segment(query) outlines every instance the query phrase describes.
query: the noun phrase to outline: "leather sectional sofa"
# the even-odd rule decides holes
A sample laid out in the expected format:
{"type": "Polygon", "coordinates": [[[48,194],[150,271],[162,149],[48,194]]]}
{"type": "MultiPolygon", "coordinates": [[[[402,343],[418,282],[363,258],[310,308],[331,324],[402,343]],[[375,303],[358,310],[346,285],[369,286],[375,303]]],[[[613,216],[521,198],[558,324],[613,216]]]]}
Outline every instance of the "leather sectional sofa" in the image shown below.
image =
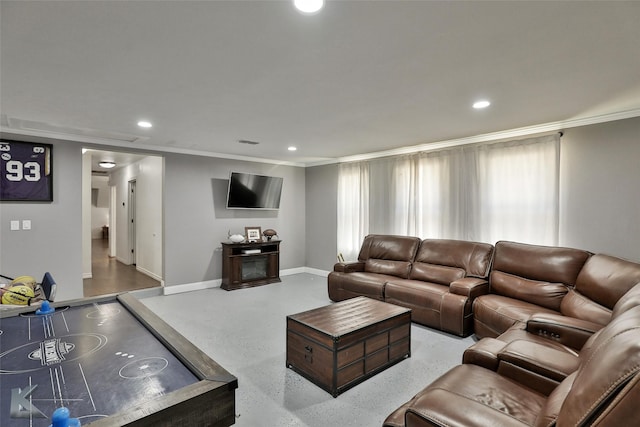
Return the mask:
{"type": "Polygon", "coordinates": [[[636,408],[640,398],[640,264],[603,254],[595,254],[579,249],[542,246],[502,241],[493,245],[451,240],[420,240],[413,237],[373,235],[365,237],[357,263],[337,263],[328,278],[329,297],[335,301],[363,295],[411,308],[413,321],[464,337],[473,332],[481,339],[465,351],[462,364],[443,375],[390,415],[384,423],[384,427],[435,426],[598,426],[621,426],[640,424],[640,411],[636,408]]]}

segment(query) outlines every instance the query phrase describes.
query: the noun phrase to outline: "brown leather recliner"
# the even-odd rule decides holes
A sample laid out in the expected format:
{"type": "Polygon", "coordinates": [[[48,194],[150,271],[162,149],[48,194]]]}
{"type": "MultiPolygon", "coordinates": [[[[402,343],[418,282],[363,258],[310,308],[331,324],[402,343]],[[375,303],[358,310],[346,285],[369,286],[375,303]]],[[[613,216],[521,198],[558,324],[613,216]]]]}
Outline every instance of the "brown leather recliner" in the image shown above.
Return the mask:
{"type": "MultiPolygon", "coordinates": [[[[484,338],[467,349],[463,355],[463,363],[472,363],[498,372],[543,393],[547,394],[569,375],[577,369],[582,352],[590,347],[595,335],[602,331],[600,325],[585,321],[564,316],[535,315],[528,321],[525,329],[513,328],[496,338],[484,338]]],[[[621,297],[613,308],[611,319],[615,319],[625,312],[640,305],[640,282],[621,297]]]]}
{"type": "Polygon", "coordinates": [[[640,424],[640,412],[637,407],[640,400],[640,307],[636,306],[622,313],[597,333],[581,353],[577,370],[564,379],[548,396],[486,368],[470,364],[459,365],[443,375],[420,392],[411,400],[391,414],[384,422],[385,427],[441,426],[446,427],[524,426],[541,427],[555,426],[559,427],[570,426],[620,427],[640,424]]]}
{"type": "Polygon", "coordinates": [[[493,253],[493,246],[489,244],[458,240],[438,239],[419,240],[413,237],[378,235],[369,235],[364,240],[357,263],[338,263],[328,277],[328,290],[330,299],[337,301],[361,295],[412,308],[412,321],[461,336],[471,335],[473,325],[472,304],[475,297],[488,292],[487,276],[493,253]]]}
{"type": "MultiPolygon", "coordinates": [[[[498,369],[499,352],[504,357],[512,359],[525,357],[525,353],[548,352],[545,348],[553,347],[557,350],[554,380],[560,381],[570,367],[589,337],[599,330],[612,319],[629,308],[640,304],[640,264],[603,254],[597,254],[590,257],[579,272],[575,286],[569,289],[560,303],[560,312],[541,311],[530,316],[524,326],[518,322],[495,338],[486,337],[467,349],[463,356],[463,363],[474,363],[492,369],[498,369]],[[563,359],[566,363],[563,368],[559,365],[563,359]]],[[[551,386],[543,375],[539,380],[532,379],[540,389],[547,389],[551,386]]]]}
{"type": "Polygon", "coordinates": [[[408,279],[393,279],[388,281],[384,290],[384,301],[412,309],[412,321],[461,336],[471,335],[473,326],[472,303],[477,296],[488,293],[488,283],[486,279],[491,263],[494,248],[490,244],[466,241],[441,239],[427,239],[422,241],[414,262],[408,279]]]}
{"type": "Polygon", "coordinates": [[[583,250],[569,248],[540,246],[513,242],[499,241],[495,246],[494,260],[489,277],[489,294],[480,296],[475,299],[473,308],[474,318],[474,332],[479,337],[496,337],[518,322],[523,323],[532,315],[538,313],[559,314],[564,297],[574,285],[583,266],[591,254],[583,250]]]}
{"type": "Polygon", "coordinates": [[[384,300],[384,284],[390,280],[400,278],[408,278],[412,264],[421,241],[418,237],[379,235],[367,235],[364,240],[356,262],[346,263],[337,263],[328,277],[328,293],[331,300],[340,301],[358,296],[365,296],[379,300],[384,300]]]}

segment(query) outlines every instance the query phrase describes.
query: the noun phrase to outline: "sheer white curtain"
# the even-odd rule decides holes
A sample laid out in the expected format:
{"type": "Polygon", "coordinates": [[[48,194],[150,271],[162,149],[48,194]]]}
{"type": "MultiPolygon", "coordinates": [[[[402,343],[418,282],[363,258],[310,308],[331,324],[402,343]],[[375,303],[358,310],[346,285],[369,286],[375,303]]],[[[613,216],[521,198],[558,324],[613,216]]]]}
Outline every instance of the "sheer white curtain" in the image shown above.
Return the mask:
{"type": "Polygon", "coordinates": [[[511,240],[535,244],[558,245],[559,204],[559,174],[560,138],[558,134],[549,136],[518,141],[486,145],[477,148],[478,184],[478,198],[475,209],[478,220],[479,240],[489,242],[500,240],[511,240]]]}
{"type": "Polygon", "coordinates": [[[356,260],[364,237],[369,233],[369,165],[367,162],[339,164],[337,212],[337,235],[338,253],[342,254],[345,260],[350,261],[356,260]]]}
{"type": "Polygon", "coordinates": [[[558,212],[560,139],[558,134],[522,140],[454,148],[435,152],[427,152],[381,159],[340,166],[338,201],[338,250],[355,259],[363,237],[369,233],[409,235],[425,238],[444,238],[480,241],[494,243],[499,240],[511,240],[530,243],[556,245],[558,240],[558,212]]]}

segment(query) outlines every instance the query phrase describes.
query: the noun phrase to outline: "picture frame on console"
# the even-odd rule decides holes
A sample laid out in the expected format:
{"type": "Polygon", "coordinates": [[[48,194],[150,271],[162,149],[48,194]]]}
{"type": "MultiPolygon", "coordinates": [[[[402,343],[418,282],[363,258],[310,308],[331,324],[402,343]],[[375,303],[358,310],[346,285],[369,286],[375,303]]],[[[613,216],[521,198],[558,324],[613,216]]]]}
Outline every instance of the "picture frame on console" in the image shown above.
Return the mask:
{"type": "Polygon", "coordinates": [[[245,227],[245,233],[247,242],[262,242],[261,238],[262,232],[261,227],[245,227]]]}

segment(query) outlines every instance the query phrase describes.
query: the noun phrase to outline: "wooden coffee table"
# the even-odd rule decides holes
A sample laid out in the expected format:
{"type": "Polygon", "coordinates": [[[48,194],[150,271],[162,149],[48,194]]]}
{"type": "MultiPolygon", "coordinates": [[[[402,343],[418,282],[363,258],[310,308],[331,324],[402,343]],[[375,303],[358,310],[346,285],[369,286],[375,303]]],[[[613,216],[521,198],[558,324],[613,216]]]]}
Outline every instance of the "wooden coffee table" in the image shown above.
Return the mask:
{"type": "Polygon", "coordinates": [[[372,376],[410,356],[410,340],[411,310],[406,308],[364,297],[357,297],[323,307],[287,316],[287,337],[286,366],[303,376],[336,397],[341,393],[372,376]]]}

